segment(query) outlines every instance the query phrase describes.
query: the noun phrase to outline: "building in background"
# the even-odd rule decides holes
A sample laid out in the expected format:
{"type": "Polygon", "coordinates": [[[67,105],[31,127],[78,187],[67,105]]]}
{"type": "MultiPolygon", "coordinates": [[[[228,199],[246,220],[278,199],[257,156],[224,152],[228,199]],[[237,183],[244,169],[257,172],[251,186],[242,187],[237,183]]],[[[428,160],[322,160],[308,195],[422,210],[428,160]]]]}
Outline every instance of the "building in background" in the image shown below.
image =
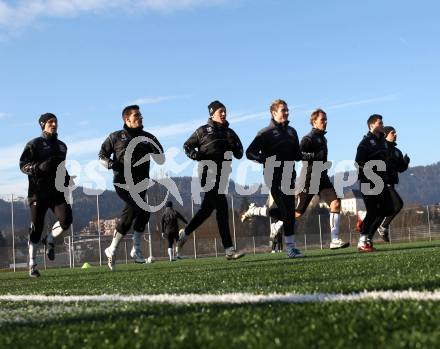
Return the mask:
{"type": "Polygon", "coordinates": [[[362,197],[361,192],[358,190],[352,190],[347,193],[343,196],[345,197],[341,199],[341,212],[344,214],[352,214],[356,215],[359,210],[365,210],[365,206],[362,197]]]}

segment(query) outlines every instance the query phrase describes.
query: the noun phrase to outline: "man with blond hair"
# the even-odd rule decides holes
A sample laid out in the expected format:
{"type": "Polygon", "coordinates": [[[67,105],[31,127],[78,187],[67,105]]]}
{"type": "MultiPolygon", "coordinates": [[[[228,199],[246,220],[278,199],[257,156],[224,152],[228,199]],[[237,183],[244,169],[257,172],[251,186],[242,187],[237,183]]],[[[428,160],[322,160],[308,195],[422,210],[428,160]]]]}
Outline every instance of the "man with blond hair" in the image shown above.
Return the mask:
{"type": "MultiPolygon", "coordinates": [[[[340,215],[341,203],[337,195],[333,185],[328,176],[327,170],[313,172],[313,165],[315,161],[326,164],[328,155],[327,140],[325,136],[327,125],[327,116],[325,111],[319,108],[311,113],[310,122],[312,126],[312,130],[302,138],[300,145],[302,156],[302,160],[307,162],[306,163],[301,174],[301,181],[303,188],[296,198],[295,218],[298,219],[303,215],[314,196],[317,195],[330,207],[330,230],[331,236],[330,249],[337,249],[349,247],[349,243],[342,241],[339,236],[340,228],[340,215]],[[312,176],[319,185],[316,191],[311,188],[312,180],[312,176]]],[[[268,211],[262,208],[251,205],[247,211],[242,216],[242,221],[255,215],[263,215],[268,211]]],[[[282,222],[272,223],[271,230],[281,229],[282,222]]]]}
{"type": "Polygon", "coordinates": [[[294,187],[296,176],[294,168],[294,162],[302,159],[297,132],[293,127],[289,126],[289,111],[287,103],[283,100],[277,99],[270,106],[271,119],[269,125],[258,132],[255,138],[247,149],[246,154],[247,158],[264,165],[264,176],[265,182],[269,189],[276,206],[267,210],[267,214],[283,223],[286,246],[287,258],[300,258],[305,256],[296,248],[294,232],[295,220],[295,204],[294,187]]]}

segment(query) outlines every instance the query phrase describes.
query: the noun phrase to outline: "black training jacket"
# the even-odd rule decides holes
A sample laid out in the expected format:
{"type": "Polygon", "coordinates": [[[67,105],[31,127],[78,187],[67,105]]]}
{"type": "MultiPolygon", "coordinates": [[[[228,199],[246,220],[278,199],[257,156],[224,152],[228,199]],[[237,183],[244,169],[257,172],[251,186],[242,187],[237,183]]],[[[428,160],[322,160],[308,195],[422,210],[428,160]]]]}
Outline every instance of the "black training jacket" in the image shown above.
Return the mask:
{"type": "MultiPolygon", "coordinates": [[[[29,203],[42,199],[52,199],[58,196],[63,196],[63,192],[56,190],[55,179],[58,166],[66,159],[67,149],[66,144],[58,139],[57,134],[50,134],[43,132],[41,136],[34,139],[27,143],[20,158],[19,164],[20,170],[28,176],[29,185],[28,190],[28,199],[29,203]]],[[[70,178],[66,171],[64,185],[68,184],[70,178]]]]}
{"type": "MultiPolygon", "coordinates": [[[[387,143],[383,134],[377,136],[370,132],[368,132],[364,137],[358,146],[355,160],[359,167],[359,179],[361,183],[371,183],[371,181],[366,178],[363,170],[364,166],[368,161],[375,160],[379,160],[384,161],[387,166],[388,162],[388,147],[387,143]]],[[[375,173],[384,180],[385,184],[389,184],[390,183],[387,171],[376,171],[375,169],[375,173]]]]}
{"type": "MultiPolygon", "coordinates": [[[[223,124],[216,122],[209,118],[207,124],[200,127],[192,134],[184,144],[183,148],[187,156],[192,159],[197,161],[208,160],[214,161],[217,165],[216,186],[219,180],[223,162],[227,162],[230,164],[231,159],[224,159],[226,151],[232,151],[234,158],[241,159],[243,155],[243,146],[237,134],[229,127],[228,121],[223,124]]],[[[201,176],[202,187],[203,185],[204,187],[207,174],[207,167],[204,167],[201,176]]]]}
{"type": "Polygon", "coordinates": [[[397,147],[397,143],[393,142],[387,142],[388,148],[388,156],[387,171],[389,178],[391,184],[399,184],[399,174],[407,170],[410,163],[406,161],[401,151],[397,147]]]}
{"type": "Polygon", "coordinates": [[[177,211],[174,208],[170,207],[166,207],[166,208],[161,220],[161,225],[162,231],[164,234],[166,236],[177,233],[179,229],[178,224],[178,219],[179,219],[186,224],[188,224],[187,220],[177,211]]]}
{"type": "MultiPolygon", "coordinates": [[[[273,179],[278,185],[281,180],[284,165],[284,161],[302,161],[302,154],[300,149],[298,136],[296,130],[292,127],[288,126],[288,121],[284,123],[278,123],[273,119],[271,119],[270,124],[258,132],[255,138],[251,143],[246,151],[246,155],[248,159],[264,164],[267,158],[275,155],[277,161],[281,161],[282,163],[280,167],[275,167],[273,179]]],[[[293,171],[292,181],[296,178],[296,173],[293,171]]]]}
{"type": "Polygon", "coordinates": [[[215,162],[223,162],[225,151],[232,151],[235,158],[241,159],[243,155],[243,146],[237,134],[229,127],[228,121],[223,124],[216,122],[209,118],[207,124],[200,127],[196,130],[184,144],[184,150],[187,156],[192,159],[197,161],[204,160],[211,160],[215,162]]]}
{"type": "Polygon", "coordinates": [[[136,137],[141,136],[149,138],[136,145],[132,154],[131,159],[127,159],[130,163],[133,180],[136,183],[146,178],[149,178],[150,158],[145,162],[135,167],[134,165],[141,159],[148,154],[159,164],[163,164],[165,160],[163,152],[163,148],[155,136],[145,131],[142,128],[130,129],[125,124],[123,129],[112,133],[108,136],[102,145],[98,156],[103,166],[108,169],[112,169],[114,174],[114,183],[126,183],[124,173],[124,157],[130,142],[136,137]]]}
{"type": "MultiPolygon", "coordinates": [[[[321,130],[313,128],[308,134],[303,137],[300,143],[300,146],[302,154],[302,160],[307,162],[307,178],[310,179],[311,174],[313,166],[313,161],[319,161],[326,162],[328,155],[327,140],[325,136],[326,131],[321,130]]],[[[326,170],[320,175],[327,175],[328,171],[326,170]]]]}

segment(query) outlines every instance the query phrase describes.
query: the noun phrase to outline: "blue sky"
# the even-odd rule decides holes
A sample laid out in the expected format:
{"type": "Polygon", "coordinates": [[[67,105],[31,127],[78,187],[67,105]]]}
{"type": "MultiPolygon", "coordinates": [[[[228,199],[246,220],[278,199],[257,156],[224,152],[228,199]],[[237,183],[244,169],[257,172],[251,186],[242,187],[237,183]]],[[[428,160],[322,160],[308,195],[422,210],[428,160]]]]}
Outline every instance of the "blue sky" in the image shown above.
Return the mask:
{"type": "MultiPolygon", "coordinates": [[[[0,1],[0,121],[3,127],[0,142],[0,194],[24,193],[27,178],[18,171],[18,158],[26,142],[40,134],[37,118],[44,112],[53,112],[60,118],[59,136],[69,146],[69,159],[78,161],[83,167],[96,158],[101,143],[109,133],[123,126],[119,113],[125,105],[136,102],[141,105],[146,130],[155,133],[166,149],[180,149],[188,136],[207,119],[207,106],[214,98],[226,103],[231,126],[240,136],[245,148],[269,119],[268,106],[274,98],[283,98],[289,103],[291,124],[301,136],[308,132],[310,111],[320,106],[328,112],[329,157],[336,162],[353,159],[357,145],[366,131],[366,118],[373,113],[383,114],[385,123],[397,127],[400,148],[411,156],[412,165],[427,165],[440,160],[438,153],[440,81],[439,14],[440,4],[434,1],[360,1],[216,0],[132,0],[110,1],[94,0],[50,1],[40,0],[0,1]]],[[[173,161],[183,166],[187,160],[180,152],[173,161]]],[[[247,181],[261,180],[261,172],[253,171],[247,181]]],[[[83,173],[79,183],[87,183],[88,179],[83,173]]],[[[180,175],[191,174],[189,166],[180,175]]],[[[109,188],[111,177],[108,173],[105,177],[109,188]]]]}

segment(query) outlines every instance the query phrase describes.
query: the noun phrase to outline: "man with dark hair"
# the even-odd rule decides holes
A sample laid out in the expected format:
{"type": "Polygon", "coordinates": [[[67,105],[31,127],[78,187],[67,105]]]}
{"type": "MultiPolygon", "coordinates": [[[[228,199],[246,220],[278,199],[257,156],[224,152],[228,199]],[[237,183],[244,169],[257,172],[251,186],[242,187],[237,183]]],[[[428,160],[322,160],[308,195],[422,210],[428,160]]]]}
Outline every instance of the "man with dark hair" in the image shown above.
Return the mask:
{"type": "Polygon", "coordinates": [[[45,238],[44,241],[47,245],[47,256],[49,260],[54,260],[55,256],[55,251],[54,238],[58,236],[68,229],[72,222],[72,210],[70,205],[66,201],[65,196],[63,191],[59,191],[57,187],[69,185],[70,177],[65,171],[66,176],[61,179],[62,183],[57,186],[57,170],[59,166],[64,166],[64,162],[66,158],[67,148],[66,144],[59,140],[57,132],[58,126],[58,119],[53,113],[47,113],[40,116],[39,120],[39,124],[42,130],[42,135],[28,142],[20,158],[20,170],[28,176],[29,185],[28,192],[28,202],[30,206],[31,216],[31,222],[29,240],[29,276],[38,278],[40,274],[37,268],[36,259],[37,246],[40,241],[44,225],[44,220],[47,211],[50,207],[58,221],[53,225],[52,229],[45,238]]]}
{"type": "Polygon", "coordinates": [[[390,126],[386,126],[384,129],[384,133],[388,148],[388,155],[387,172],[389,180],[389,184],[388,188],[393,210],[391,215],[387,216],[381,223],[377,230],[384,241],[389,242],[389,228],[390,224],[403,207],[403,201],[394,186],[399,183],[399,174],[407,170],[410,162],[410,159],[407,154],[404,155],[397,146],[396,139],[397,141],[397,133],[394,127],[390,126]]]}
{"type": "Polygon", "coordinates": [[[369,132],[364,137],[358,146],[355,160],[359,169],[359,178],[361,191],[367,212],[361,227],[360,237],[357,249],[361,252],[373,252],[373,238],[376,231],[383,220],[390,212],[389,180],[386,169],[386,165],[388,161],[388,147],[383,132],[383,125],[382,116],[377,114],[372,114],[367,121],[369,132]],[[374,175],[379,177],[379,181],[384,185],[382,190],[378,193],[376,188],[377,184],[373,180],[370,173],[366,173],[366,171],[371,172],[374,166],[378,167],[381,163],[385,168],[379,169],[374,175]],[[369,163],[371,160],[375,162],[371,167],[369,163]]]}
{"type": "Polygon", "coordinates": [[[143,118],[138,105],[132,105],[124,108],[122,114],[124,125],[122,130],[111,133],[104,142],[99,153],[99,158],[104,167],[113,170],[114,176],[113,180],[116,192],[125,203],[120,220],[114,232],[111,245],[104,250],[107,257],[110,270],[115,271],[115,256],[116,250],[121,240],[133,226],[133,246],[130,255],[136,263],[145,263],[141,248],[141,237],[150,218],[150,212],[140,206],[145,204],[146,189],[138,193],[131,193],[132,188],[127,183],[127,174],[131,176],[130,181],[135,184],[149,178],[150,162],[151,156],[157,164],[162,164],[165,160],[162,147],[155,136],[143,130],[143,118]],[[135,144],[132,154],[125,154],[129,148],[135,144]],[[141,202],[135,202],[139,194],[141,202]]]}
{"type": "Polygon", "coordinates": [[[283,222],[287,257],[290,258],[301,258],[305,256],[296,247],[294,234],[295,218],[295,202],[294,189],[296,174],[294,167],[294,161],[300,161],[302,157],[299,144],[298,136],[296,130],[288,125],[289,110],[286,102],[279,99],[273,102],[270,107],[271,119],[269,126],[259,131],[255,138],[246,151],[246,155],[248,159],[258,162],[264,165],[264,177],[276,207],[269,208],[268,214],[272,217],[283,222]],[[282,179],[287,176],[287,181],[282,179]]]}
{"type": "Polygon", "coordinates": [[[184,224],[189,224],[183,215],[173,208],[173,204],[170,200],[166,204],[166,208],[161,220],[162,237],[168,239],[168,253],[170,261],[175,261],[176,259],[180,259],[179,250],[180,249],[176,248],[176,254],[174,257],[173,248],[174,242],[178,242],[179,234],[178,220],[181,220],[184,224]]]}
{"type": "Polygon", "coordinates": [[[201,187],[211,187],[205,194],[200,209],[194,216],[186,227],[179,232],[179,240],[176,246],[180,249],[187,240],[189,235],[201,225],[211,214],[215,209],[218,227],[225,253],[226,260],[236,260],[244,255],[236,251],[231,238],[228,215],[228,205],[225,193],[227,188],[232,159],[232,155],[239,160],[243,155],[243,148],[240,140],[236,133],[229,127],[229,123],[226,120],[226,107],[220,102],[216,100],[208,105],[209,117],[207,124],[200,127],[196,130],[184,144],[184,150],[187,156],[193,160],[200,161],[201,169],[200,179],[201,187]],[[210,169],[209,162],[215,165],[215,170],[210,169]]]}

